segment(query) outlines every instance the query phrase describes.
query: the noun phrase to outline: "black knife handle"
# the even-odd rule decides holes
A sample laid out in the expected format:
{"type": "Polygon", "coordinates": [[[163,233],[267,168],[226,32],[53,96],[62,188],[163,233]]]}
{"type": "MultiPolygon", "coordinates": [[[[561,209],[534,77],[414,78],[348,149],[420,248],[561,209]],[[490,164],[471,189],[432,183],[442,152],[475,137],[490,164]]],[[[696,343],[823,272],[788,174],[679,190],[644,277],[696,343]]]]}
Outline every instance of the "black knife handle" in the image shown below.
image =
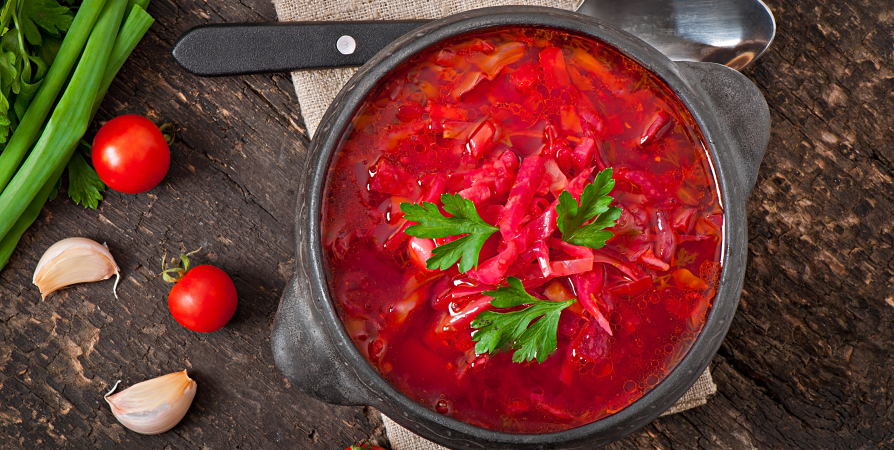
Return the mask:
{"type": "Polygon", "coordinates": [[[261,23],[255,24],[218,24],[195,27],[186,32],[174,46],[172,53],[176,61],[186,70],[199,76],[217,76],[355,66],[363,64],[380,50],[399,37],[429,21],[426,20],[406,21],[300,22],[261,23]]]}

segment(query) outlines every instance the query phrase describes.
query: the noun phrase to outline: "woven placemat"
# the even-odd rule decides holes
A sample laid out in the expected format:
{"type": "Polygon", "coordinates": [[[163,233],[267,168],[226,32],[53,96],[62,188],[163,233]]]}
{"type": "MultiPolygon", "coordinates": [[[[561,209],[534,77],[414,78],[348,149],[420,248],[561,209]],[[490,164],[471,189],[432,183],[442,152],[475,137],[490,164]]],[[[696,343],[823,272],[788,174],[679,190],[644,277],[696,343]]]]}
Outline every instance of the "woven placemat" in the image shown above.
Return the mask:
{"type": "MultiPolygon", "coordinates": [[[[421,19],[428,18],[432,19],[476,8],[504,5],[530,5],[547,6],[571,10],[575,9],[582,0],[365,0],[341,1],[319,0],[273,0],[280,21],[421,19]]],[[[308,135],[312,138],[328,106],[340,90],[357,70],[356,67],[293,72],[292,76],[301,111],[307,128],[308,135]]],[[[447,450],[442,447],[425,440],[383,416],[387,431],[393,450],[447,450]]],[[[705,404],[708,398],[716,392],[716,386],[713,382],[709,370],[706,370],[690,390],[663,415],[672,414],[705,404]]]]}

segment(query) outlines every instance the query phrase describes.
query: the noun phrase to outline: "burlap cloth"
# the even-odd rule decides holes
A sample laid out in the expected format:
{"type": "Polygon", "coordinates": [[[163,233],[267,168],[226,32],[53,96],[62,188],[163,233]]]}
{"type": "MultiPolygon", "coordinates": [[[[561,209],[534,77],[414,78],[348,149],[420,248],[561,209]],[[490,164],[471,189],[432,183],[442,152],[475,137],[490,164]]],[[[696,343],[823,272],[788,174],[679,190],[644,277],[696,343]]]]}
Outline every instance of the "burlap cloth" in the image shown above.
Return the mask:
{"type": "MultiPolygon", "coordinates": [[[[582,0],[359,0],[347,1],[329,0],[273,0],[280,21],[404,19],[436,18],[479,7],[518,4],[549,6],[571,10],[575,9],[582,0]]],[[[313,136],[328,106],[342,87],[356,71],[356,67],[295,72],[291,74],[309,137],[313,136]]],[[[382,416],[393,450],[448,450],[410,432],[387,417],[382,416]]],[[[673,414],[705,404],[708,398],[716,393],[716,386],[713,382],[709,370],[706,370],[687,393],[663,415],[673,414]]]]}

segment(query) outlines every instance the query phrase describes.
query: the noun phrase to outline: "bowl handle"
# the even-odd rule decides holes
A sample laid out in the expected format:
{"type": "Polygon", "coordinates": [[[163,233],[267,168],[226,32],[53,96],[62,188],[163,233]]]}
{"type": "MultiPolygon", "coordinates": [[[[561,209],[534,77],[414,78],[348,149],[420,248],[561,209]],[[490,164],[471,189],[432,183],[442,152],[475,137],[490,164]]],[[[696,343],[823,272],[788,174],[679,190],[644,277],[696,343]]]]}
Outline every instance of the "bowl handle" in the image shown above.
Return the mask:
{"type": "Polygon", "coordinates": [[[302,267],[297,267],[298,272],[289,282],[282,296],[276,315],[271,341],[275,363],[288,380],[305,393],[326,403],[344,405],[369,405],[367,391],[341,357],[329,335],[322,325],[321,315],[314,303],[307,277],[302,277],[302,267]]]}
{"type": "Polygon", "coordinates": [[[730,137],[729,142],[732,147],[732,153],[717,156],[724,159],[728,158],[737,180],[734,196],[743,201],[747,200],[755,184],[759,167],[769,141],[771,120],[767,104],[760,90],[746,77],[737,71],[726,66],[713,63],[676,61],[676,63],[684,77],[697,88],[701,89],[718,114],[716,118],[722,134],[730,137]]]}

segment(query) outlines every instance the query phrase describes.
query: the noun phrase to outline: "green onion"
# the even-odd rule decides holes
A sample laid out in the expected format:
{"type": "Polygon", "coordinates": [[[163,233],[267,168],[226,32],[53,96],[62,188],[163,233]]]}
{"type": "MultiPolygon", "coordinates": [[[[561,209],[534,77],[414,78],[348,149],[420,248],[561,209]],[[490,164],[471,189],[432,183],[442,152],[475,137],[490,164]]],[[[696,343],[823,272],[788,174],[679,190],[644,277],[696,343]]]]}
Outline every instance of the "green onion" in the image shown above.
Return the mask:
{"type": "MultiPolygon", "coordinates": [[[[104,73],[102,83],[96,96],[89,122],[91,122],[114,78],[123,64],[152,24],[154,20],[139,4],[132,8],[119,33],[104,73]]],[[[0,241],[0,270],[2,270],[15,248],[24,233],[37,218],[44,205],[52,193],[68,162],[58,166],[48,181],[41,189],[10,230],[0,241]]],[[[78,146],[77,141],[67,154],[72,154],[78,146]]]]}
{"type": "Polygon", "coordinates": [[[45,120],[78,59],[97,20],[102,12],[106,0],[85,0],[78,12],[71,26],[47,75],[21,121],[0,156],[0,192],[2,192],[12,178],[27,152],[38,138],[45,120]]]}
{"type": "Polygon", "coordinates": [[[132,7],[135,5],[139,6],[145,11],[148,7],[149,1],[151,0],[128,0],[128,10],[132,10],[132,7]]]}
{"type": "Polygon", "coordinates": [[[0,271],[4,268],[18,243],[24,233],[33,223],[37,218],[44,205],[56,187],[56,183],[61,176],[66,166],[59,166],[50,179],[38,193],[34,200],[28,205],[12,228],[0,241],[0,271]]]}
{"type": "Polygon", "coordinates": [[[118,72],[155,20],[145,11],[145,6],[139,3],[149,4],[149,0],[140,0],[133,6],[125,22],[122,26],[109,59],[98,93],[95,100],[90,120],[91,121],[96,113],[107,91],[118,72]]]}
{"type": "Polygon", "coordinates": [[[81,58],[69,84],[49,120],[40,138],[22,166],[0,196],[0,236],[6,236],[24,211],[61,165],[66,165],[74,149],[88,127],[92,110],[114,42],[109,36],[117,36],[127,0],[109,0],[91,34],[81,58]]]}

